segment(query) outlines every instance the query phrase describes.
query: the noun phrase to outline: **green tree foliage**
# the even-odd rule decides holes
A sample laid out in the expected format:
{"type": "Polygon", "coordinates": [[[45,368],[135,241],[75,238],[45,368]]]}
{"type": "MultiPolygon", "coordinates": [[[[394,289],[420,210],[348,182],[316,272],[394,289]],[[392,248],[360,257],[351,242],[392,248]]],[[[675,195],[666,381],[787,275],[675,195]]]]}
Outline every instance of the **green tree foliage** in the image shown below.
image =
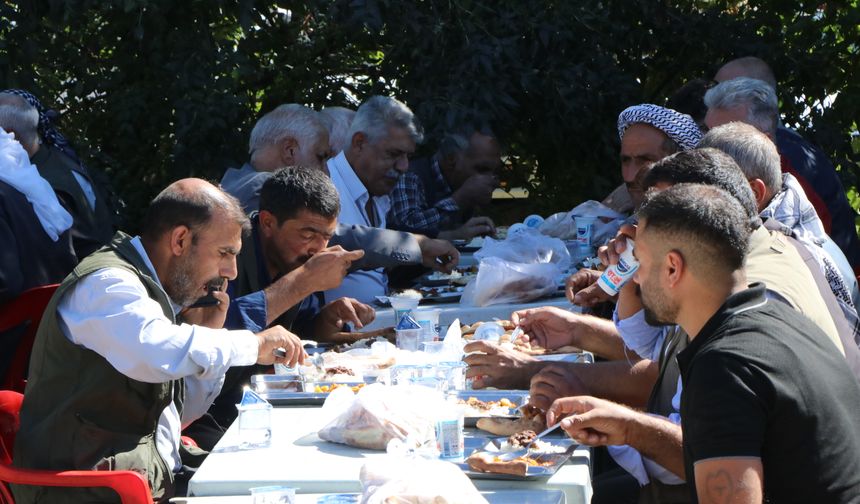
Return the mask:
{"type": "Polygon", "coordinates": [[[259,114],[285,102],[349,106],[372,93],[390,93],[403,99],[418,113],[431,138],[464,121],[489,124],[504,140],[513,164],[504,176],[509,185],[529,187],[531,211],[549,212],[568,208],[584,198],[600,198],[619,182],[615,117],[627,105],[643,102],[660,103],[689,78],[710,77],[724,60],[754,54],[770,62],[777,73],[784,120],[824,147],[840,167],[846,186],[855,186],[858,154],[850,147],[860,98],[857,45],[860,10],[854,2],[623,1],[479,0],[310,0],[302,2],[266,2],[250,0],[34,0],[0,4],[0,86],[27,88],[64,114],[61,126],[91,165],[104,168],[127,203],[133,224],[150,198],[170,181],[189,175],[218,179],[226,166],[237,166],[247,158],[247,135],[259,114]],[[828,96],[836,96],[830,108],[817,106],[828,96]]]}

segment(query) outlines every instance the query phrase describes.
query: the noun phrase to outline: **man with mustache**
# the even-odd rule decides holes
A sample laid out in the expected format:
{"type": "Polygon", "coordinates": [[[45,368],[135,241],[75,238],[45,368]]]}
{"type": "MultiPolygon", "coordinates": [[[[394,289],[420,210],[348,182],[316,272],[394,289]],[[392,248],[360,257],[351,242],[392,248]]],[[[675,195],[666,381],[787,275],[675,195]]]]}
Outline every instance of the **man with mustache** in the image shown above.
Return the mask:
{"type": "MultiPolygon", "coordinates": [[[[16,438],[14,465],[21,468],[67,470],[136,470],[147,477],[156,502],[165,502],[175,494],[183,495],[188,476],[180,455],[180,429],[207,411],[229,367],[280,362],[292,366],[305,358],[299,339],[279,325],[256,333],[222,329],[230,298],[223,291],[214,294],[221,304],[206,308],[188,308],[196,300],[206,294],[210,281],[236,278],[236,259],[248,221],[236,200],[208,182],[198,179],[183,179],[168,186],[150,204],[140,237],[117,233],[109,245],[84,259],[60,286],[46,309],[34,343],[31,365],[16,438]],[[287,357],[275,357],[275,349],[285,348],[287,357]]],[[[118,502],[118,497],[106,488],[69,489],[13,485],[16,502],[118,502]]]]}
{"type": "MultiPolygon", "coordinates": [[[[393,98],[384,96],[371,96],[359,107],[351,123],[349,147],[328,161],[328,169],[332,180],[340,196],[341,208],[340,223],[382,228],[386,228],[386,216],[390,208],[389,194],[399,179],[408,169],[410,156],[423,136],[411,110],[403,103],[393,98]]],[[[387,276],[381,268],[373,271],[357,271],[347,276],[340,287],[326,292],[326,301],[350,296],[363,302],[370,302],[377,296],[387,295],[387,276]]]]}

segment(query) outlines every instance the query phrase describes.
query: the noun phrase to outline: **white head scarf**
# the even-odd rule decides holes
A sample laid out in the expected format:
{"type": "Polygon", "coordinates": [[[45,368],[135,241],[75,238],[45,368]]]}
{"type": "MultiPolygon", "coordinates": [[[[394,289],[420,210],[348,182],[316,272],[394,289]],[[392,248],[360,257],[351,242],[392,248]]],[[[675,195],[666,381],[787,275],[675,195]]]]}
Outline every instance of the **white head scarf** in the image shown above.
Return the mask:
{"type": "Polygon", "coordinates": [[[73,218],[60,204],[55,193],[49,183],[41,177],[36,167],[29,162],[29,157],[21,144],[15,140],[14,136],[0,128],[0,181],[4,182],[21,192],[31,204],[44,230],[53,241],[57,241],[60,234],[72,227],[73,218]]]}

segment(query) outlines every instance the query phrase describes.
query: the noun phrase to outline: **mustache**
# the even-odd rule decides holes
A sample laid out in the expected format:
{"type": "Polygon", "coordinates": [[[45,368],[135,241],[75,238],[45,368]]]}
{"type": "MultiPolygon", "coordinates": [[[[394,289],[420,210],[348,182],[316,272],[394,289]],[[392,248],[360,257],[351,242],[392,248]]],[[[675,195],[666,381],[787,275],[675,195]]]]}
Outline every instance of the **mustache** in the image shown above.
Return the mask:
{"type": "Polygon", "coordinates": [[[396,180],[400,178],[401,174],[399,171],[392,169],[388,170],[384,176],[386,177],[384,178],[388,178],[396,180]]]}

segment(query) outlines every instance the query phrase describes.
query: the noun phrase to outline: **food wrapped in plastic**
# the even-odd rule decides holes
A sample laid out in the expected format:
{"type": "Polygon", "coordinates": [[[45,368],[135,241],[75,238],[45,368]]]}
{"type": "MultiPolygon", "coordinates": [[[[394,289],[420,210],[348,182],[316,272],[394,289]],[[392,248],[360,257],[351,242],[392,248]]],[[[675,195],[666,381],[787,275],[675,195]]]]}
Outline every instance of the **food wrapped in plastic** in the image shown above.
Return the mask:
{"type": "Polygon", "coordinates": [[[362,504],[402,503],[418,504],[487,504],[487,500],[479,493],[471,481],[460,468],[449,462],[419,458],[408,458],[391,456],[372,460],[363,465],[360,474],[360,481],[362,485],[362,504]]]}
{"type": "Polygon", "coordinates": [[[318,432],[319,437],[324,440],[366,449],[385,450],[391,439],[408,440],[416,445],[435,445],[435,417],[446,405],[442,394],[430,388],[417,386],[394,386],[390,387],[380,384],[374,384],[362,388],[351,401],[341,403],[340,409],[329,423],[318,432]]]}

